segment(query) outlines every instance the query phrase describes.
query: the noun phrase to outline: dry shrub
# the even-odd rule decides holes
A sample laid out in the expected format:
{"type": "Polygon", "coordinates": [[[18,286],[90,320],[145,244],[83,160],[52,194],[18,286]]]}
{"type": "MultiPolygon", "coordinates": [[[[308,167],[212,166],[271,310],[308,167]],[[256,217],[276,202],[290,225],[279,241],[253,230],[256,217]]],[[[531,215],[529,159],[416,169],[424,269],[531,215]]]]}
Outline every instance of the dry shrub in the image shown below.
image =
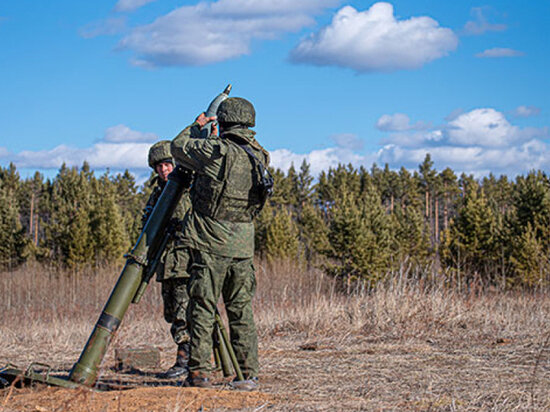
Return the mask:
{"type": "Polygon", "coordinates": [[[428,285],[418,280],[405,281],[397,276],[389,278],[373,290],[358,289],[349,294],[338,291],[336,281],[317,269],[305,270],[290,262],[280,262],[269,265],[259,265],[258,276],[259,289],[255,303],[257,322],[263,337],[288,334],[302,334],[308,337],[324,338],[362,336],[372,340],[447,337],[454,340],[457,335],[464,339],[481,338],[489,336],[515,336],[519,334],[537,334],[548,329],[546,319],[550,309],[550,300],[546,293],[504,292],[465,293],[446,286],[444,279],[434,281],[428,285]]]}
{"type": "MultiPolygon", "coordinates": [[[[335,280],[314,268],[307,269],[291,261],[274,262],[256,262],[258,290],[253,304],[260,338],[267,343],[271,337],[293,335],[311,339],[361,337],[371,340],[427,338],[454,339],[459,336],[464,340],[478,339],[493,336],[504,337],[538,334],[548,329],[546,320],[550,309],[550,300],[545,293],[508,292],[475,294],[460,293],[441,284],[432,283],[429,287],[417,281],[388,280],[373,291],[359,290],[349,294],[338,291],[335,280]]],[[[13,272],[0,274],[0,331],[4,345],[11,353],[21,347],[37,347],[54,346],[64,353],[77,353],[83,346],[118,276],[120,268],[105,267],[78,273],[60,273],[34,264],[13,272]]],[[[123,346],[151,342],[168,349],[171,344],[162,314],[162,304],[158,283],[153,280],[140,305],[131,305],[116,342],[123,346]]]]}
{"type": "MultiPolygon", "coordinates": [[[[446,286],[444,279],[433,279],[429,284],[392,275],[374,290],[358,290],[343,294],[335,281],[317,269],[304,267],[294,262],[257,262],[257,292],[254,305],[260,341],[263,387],[267,392],[284,393],[288,400],[273,410],[549,410],[550,361],[548,352],[550,300],[546,293],[472,291],[468,293],[446,286]]],[[[77,359],[120,272],[120,268],[104,267],[76,273],[60,273],[40,266],[30,265],[11,273],[0,273],[0,363],[12,362],[23,366],[32,361],[43,361],[67,370],[77,359]]],[[[131,306],[103,364],[112,365],[113,347],[135,347],[147,344],[162,348],[164,367],[172,362],[175,348],[163,317],[159,285],[153,280],[140,304],[131,306]]]]}

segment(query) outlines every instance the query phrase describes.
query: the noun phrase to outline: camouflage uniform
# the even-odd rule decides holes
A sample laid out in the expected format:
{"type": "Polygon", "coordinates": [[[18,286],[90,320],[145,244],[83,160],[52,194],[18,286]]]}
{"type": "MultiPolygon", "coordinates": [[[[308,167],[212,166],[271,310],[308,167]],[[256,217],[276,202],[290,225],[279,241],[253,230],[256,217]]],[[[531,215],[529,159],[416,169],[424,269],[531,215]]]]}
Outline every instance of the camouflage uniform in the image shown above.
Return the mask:
{"type": "MultiPolygon", "coordinates": [[[[186,318],[186,311],[189,298],[187,290],[189,275],[187,271],[189,259],[189,248],[183,244],[182,233],[183,219],[191,204],[188,190],[186,191],[176,208],[169,224],[169,230],[171,234],[171,239],[166,246],[166,250],[157,268],[156,280],[161,283],[161,288],[164,306],[164,318],[171,326],[171,334],[175,343],[179,345],[189,341],[186,318]]],[[[142,224],[144,225],[161,195],[166,183],[157,177],[153,180],[154,188],[146,204],[142,218],[142,224]]]]}
{"type": "Polygon", "coordinates": [[[269,161],[268,153],[254,138],[255,132],[239,125],[224,130],[221,137],[213,136],[207,139],[195,138],[200,128],[199,123],[195,122],[182,131],[172,142],[171,149],[176,162],[195,171],[195,181],[191,190],[192,208],[185,218],[183,240],[191,249],[191,277],[189,285],[190,302],[188,309],[188,320],[191,336],[189,364],[190,376],[208,376],[211,366],[212,336],[216,306],[221,293],[223,297],[228,317],[232,345],[245,378],[258,377],[257,336],[251,304],[256,285],[253,263],[254,245],[254,225],[252,220],[260,202],[256,189],[258,180],[253,162],[245,150],[238,144],[246,144],[266,168],[269,161]]]}

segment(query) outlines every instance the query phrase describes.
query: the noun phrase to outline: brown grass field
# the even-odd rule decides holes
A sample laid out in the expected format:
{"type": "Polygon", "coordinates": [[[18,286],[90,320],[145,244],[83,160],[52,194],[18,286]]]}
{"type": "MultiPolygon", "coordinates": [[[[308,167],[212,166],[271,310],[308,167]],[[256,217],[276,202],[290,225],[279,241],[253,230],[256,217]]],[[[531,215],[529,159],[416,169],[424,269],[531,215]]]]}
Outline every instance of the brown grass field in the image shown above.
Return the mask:
{"type": "MultiPolygon", "coordinates": [[[[319,271],[282,263],[274,265],[257,262],[258,291],[255,300],[255,311],[260,340],[261,391],[250,393],[230,391],[220,378],[216,389],[189,389],[173,385],[149,387],[144,378],[133,376],[134,388],[99,392],[39,386],[28,388],[12,387],[0,390],[0,411],[222,411],[226,410],[275,411],[550,411],[550,297],[548,293],[479,291],[461,292],[445,286],[441,279],[428,283],[392,277],[374,291],[359,291],[349,294],[340,293],[332,282],[319,271]]],[[[103,269],[70,274],[60,274],[38,266],[29,266],[12,273],[0,273],[0,367],[9,362],[24,368],[32,361],[40,361],[66,373],[77,359],[119,273],[119,269],[103,269]]],[[[140,305],[132,305],[102,364],[100,379],[117,377],[113,370],[115,348],[135,348],[147,345],[161,349],[162,369],[173,363],[175,349],[162,316],[162,305],[158,284],[153,281],[140,305]]]]}

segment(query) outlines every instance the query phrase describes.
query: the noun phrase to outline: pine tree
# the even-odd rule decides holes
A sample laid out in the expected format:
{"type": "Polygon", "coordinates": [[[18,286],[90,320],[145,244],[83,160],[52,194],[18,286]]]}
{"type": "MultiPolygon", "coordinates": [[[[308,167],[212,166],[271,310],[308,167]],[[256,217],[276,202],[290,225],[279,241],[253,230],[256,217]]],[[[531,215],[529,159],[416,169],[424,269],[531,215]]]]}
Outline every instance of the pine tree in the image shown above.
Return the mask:
{"type": "Polygon", "coordinates": [[[515,222],[515,232],[516,236],[521,235],[529,223],[535,232],[537,239],[542,240],[544,249],[550,252],[550,240],[548,231],[550,226],[550,196],[549,183],[546,177],[541,173],[530,172],[526,177],[521,176],[517,178],[514,192],[515,222]]]}
{"type": "Polygon", "coordinates": [[[286,205],[290,204],[292,196],[291,194],[292,188],[285,176],[283,172],[279,169],[273,170],[275,169],[270,168],[270,171],[273,177],[274,181],[273,190],[273,194],[270,199],[273,204],[280,205],[286,205]]]}
{"type": "Polygon", "coordinates": [[[338,165],[337,168],[330,168],[327,174],[322,173],[317,184],[318,197],[321,203],[329,206],[349,192],[359,194],[361,191],[361,178],[357,170],[350,164],[346,166],[342,165],[338,165]]]}
{"type": "Polygon", "coordinates": [[[432,203],[433,192],[436,179],[437,172],[433,168],[433,161],[431,160],[431,156],[428,152],[425,157],[423,163],[419,165],[419,171],[421,178],[420,182],[425,194],[425,216],[429,221],[431,207],[432,203]]]}
{"type": "Polygon", "coordinates": [[[89,213],[90,213],[91,198],[90,181],[93,177],[93,173],[89,171],[89,166],[85,163],[80,172],[75,168],[68,168],[63,164],[58,174],[51,185],[50,192],[51,212],[45,227],[45,244],[51,251],[53,260],[71,267],[81,266],[86,263],[91,263],[94,256],[94,244],[91,234],[89,213]]]}
{"type": "Polygon", "coordinates": [[[358,280],[363,281],[370,285],[374,285],[388,272],[391,265],[391,257],[390,253],[391,241],[390,222],[381,203],[380,195],[372,185],[359,197],[351,191],[343,193],[336,201],[330,226],[329,238],[331,247],[328,257],[332,259],[334,263],[327,263],[326,267],[331,273],[344,279],[349,283],[358,280]]]}
{"type": "Polygon", "coordinates": [[[99,262],[107,262],[114,261],[121,258],[123,253],[130,245],[127,237],[121,212],[117,202],[114,184],[110,180],[106,172],[100,179],[92,181],[92,192],[93,196],[90,211],[90,226],[93,243],[93,248],[95,256],[95,260],[99,262]]]}
{"type": "Polygon", "coordinates": [[[299,252],[298,229],[292,217],[290,212],[283,208],[279,208],[275,213],[269,225],[266,229],[266,255],[268,259],[272,261],[278,259],[289,259],[300,260],[299,252]]]}
{"type": "Polygon", "coordinates": [[[283,188],[285,192],[285,205],[291,207],[293,212],[296,212],[296,209],[298,206],[297,192],[298,188],[298,176],[295,169],[292,163],[283,182],[283,188]]]}
{"type": "Polygon", "coordinates": [[[261,257],[265,257],[267,249],[267,231],[271,224],[274,217],[276,208],[272,205],[275,203],[271,200],[268,200],[265,205],[261,212],[254,221],[255,229],[255,250],[261,257]]]}
{"type": "Polygon", "coordinates": [[[392,227],[394,232],[392,249],[395,253],[395,261],[398,265],[408,262],[409,268],[418,271],[428,266],[434,255],[434,251],[431,245],[429,233],[429,228],[426,223],[421,211],[413,207],[409,207],[404,209],[397,208],[392,216],[392,227]]]}
{"type": "Polygon", "coordinates": [[[300,241],[303,246],[305,257],[308,263],[314,263],[319,257],[330,252],[330,245],[328,237],[329,229],[322,216],[322,213],[310,203],[306,203],[303,208],[299,217],[298,223],[300,234],[300,241]]]}
{"type": "Polygon", "coordinates": [[[127,169],[123,174],[118,174],[112,179],[116,192],[116,202],[119,206],[124,224],[125,232],[124,237],[126,242],[133,244],[137,239],[141,230],[141,222],[142,210],[147,198],[144,190],[138,193],[138,189],[134,178],[127,169]]]}
{"type": "Polygon", "coordinates": [[[307,203],[311,201],[313,189],[312,184],[314,179],[310,173],[310,165],[304,159],[301,165],[300,170],[297,176],[295,189],[296,197],[297,204],[295,205],[298,210],[301,210],[307,203]]]}
{"type": "Polygon", "coordinates": [[[463,205],[458,209],[458,214],[450,230],[450,238],[448,242],[451,250],[444,254],[448,257],[455,256],[456,260],[446,263],[458,265],[458,268],[463,270],[463,276],[470,278],[477,273],[490,282],[495,275],[494,264],[498,256],[496,244],[497,229],[495,215],[490,207],[484,194],[478,188],[477,183],[471,182],[467,187],[463,205]]]}
{"type": "Polygon", "coordinates": [[[449,227],[449,219],[455,215],[455,208],[452,206],[456,203],[456,198],[460,192],[456,175],[450,168],[445,168],[438,176],[440,181],[441,195],[443,198],[443,230],[447,231],[449,227]]]}
{"type": "Polygon", "coordinates": [[[529,223],[520,237],[515,239],[515,245],[510,260],[517,276],[511,281],[513,283],[531,287],[539,287],[548,285],[550,270],[550,261],[547,253],[545,253],[542,243],[536,236],[536,231],[529,223]]]}
{"type": "Polygon", "coordinates": [[[23,261],[27,256],[27,244],[24,234],[24,230],[20,222],[19,215],[19,203],[17,197],[17,193],[19,189],[19,176],[13,164],[10,164],[8,169],[0,169],[0,266],[11,269],[23,261]]]}
{"type": "Polygon", "coordinates": [[[389,169],[389,165],[385,164],[384,170],[378,174],[378,179],[375,179],[376,185],[381,194],[382,201],[386,208],[390,213],[393,213],[395,206],[396,198],[400,197],[401,191],[401,187],[400,183],[399,176],[396,172],[389,169]]]}

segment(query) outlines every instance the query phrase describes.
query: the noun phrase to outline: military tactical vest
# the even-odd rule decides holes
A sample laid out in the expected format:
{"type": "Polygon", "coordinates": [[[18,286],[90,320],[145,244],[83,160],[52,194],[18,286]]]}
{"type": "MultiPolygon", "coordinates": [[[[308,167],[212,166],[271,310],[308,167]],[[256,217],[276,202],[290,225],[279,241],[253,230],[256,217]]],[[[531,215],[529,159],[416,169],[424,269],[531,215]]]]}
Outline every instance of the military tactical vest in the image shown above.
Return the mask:
{"type": "Polygon", "coordinates": [[[262,204],[260,187],[261,183],[261,177],[246,151],[237,144],[226,138],[227,146],[227,151],[224,157],[224,164],[217,179],[202,174],[196,176],[191,195],[194,210],[215,219],[233,222],[251,222],[262,204]]]}

